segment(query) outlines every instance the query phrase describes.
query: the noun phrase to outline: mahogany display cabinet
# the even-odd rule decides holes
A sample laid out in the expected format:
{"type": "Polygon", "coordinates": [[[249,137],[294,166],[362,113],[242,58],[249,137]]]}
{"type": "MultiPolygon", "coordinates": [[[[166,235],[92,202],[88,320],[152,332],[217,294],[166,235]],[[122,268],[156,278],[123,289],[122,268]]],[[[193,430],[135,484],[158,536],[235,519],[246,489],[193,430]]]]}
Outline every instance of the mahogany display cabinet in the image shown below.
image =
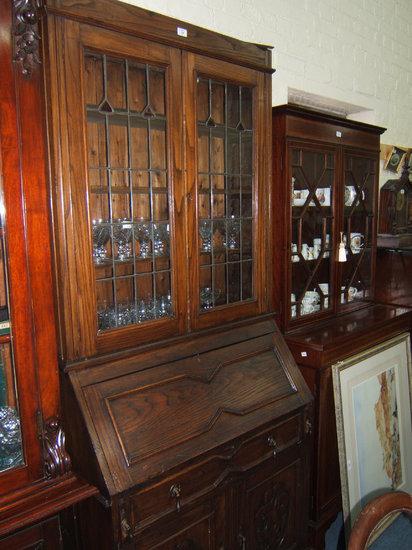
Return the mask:
{"type": "Polygon", "coordinates": [[[26,39],[38,36],[38,19],[30,17],[30,7],[26,2],[6,2],[0,3],[0,62],[2,75],[0,81],[0,350],[0,548],[60,548],[62,544],[60,512],[97,493],[96,489],[73,474],[70,458],[65,447],[65,436],[60,414],[57,351],[51,271],[52,267],[47,188],[46,137],[44,133],[44,101],[42,89],[42,73],[37,63],[32,64],[25,54],[26,39]]]}
{"type": "Polygon", "coordinates": [[[311,395],[275,323],[272,274],[270,106],[272,69],[270,48],[243,42],[119,2],[52,0],[46,2],[45,67],[51,170],[55,271],[64,408],[68,425],[67,442],[76,469],[102,493],[79,507],[80,532],[85,546],[102,548],[234,548],[304,548],[307,530],[309,450],[311,435],[311,395]]]}
{"type": "Polygon", "coordinates": [[[274,235],[276,295],[286,341],[315,399],[314,437],[312,453],[313,463],[311,483],[310,541],[315,548],[323,549],[325,533],[341,508],[340,480],[331,365],[411,328],[411,309],[381,304],[374,302],[378,182],[380,135],[385,129],[290,105],[273,108],[273,161],[274,211],[283,213],[274,217],[273,230],[274,235]]]}

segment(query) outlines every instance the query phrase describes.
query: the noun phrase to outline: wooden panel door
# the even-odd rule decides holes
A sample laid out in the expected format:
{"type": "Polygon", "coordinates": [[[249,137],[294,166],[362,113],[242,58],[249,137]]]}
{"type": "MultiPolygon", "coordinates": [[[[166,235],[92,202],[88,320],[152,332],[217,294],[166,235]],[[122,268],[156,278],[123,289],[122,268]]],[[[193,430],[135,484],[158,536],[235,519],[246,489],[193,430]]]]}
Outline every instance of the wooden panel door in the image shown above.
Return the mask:
{"type": "Polygon", "coordinates": [[[67,359],[75,359],[181,333],[185,320],[181,309],[186,302],[185,247],[183,231],[182,139],[181,54],[179,50],[105,30],[69,21],[50,21],[51,64],[51,97],[56,165],[54,197],[56,214],[61,323],[64,331],[67,359]]]}
{"type": "Polygon", "coordinates": [[[239,547],[243,550],[275,550],[279,548],[292,549],[299,549],[303,547],[307,520],[305,511],[306,507],[303,479],[303,460],[292,457],[287,461],[282,460],[282,467],[274,462],[273,458],[260,465],[246,477],[242,506],[243,517],[238,536],[239,547]]]}
{"type": "Polygon", "coordinates": [[[267,174],[269,137],[264,122],[269,119],[268,77],[257,71],[191,54],[184,54],[184,81],[186,122],[188,209],[190,275],[191,323],[196,329],[247,316],[255,315],[267,309],[267,274],[265,270],[270,264],[269,258],[271,249],[268,242],[269,190],[267,174]]]}

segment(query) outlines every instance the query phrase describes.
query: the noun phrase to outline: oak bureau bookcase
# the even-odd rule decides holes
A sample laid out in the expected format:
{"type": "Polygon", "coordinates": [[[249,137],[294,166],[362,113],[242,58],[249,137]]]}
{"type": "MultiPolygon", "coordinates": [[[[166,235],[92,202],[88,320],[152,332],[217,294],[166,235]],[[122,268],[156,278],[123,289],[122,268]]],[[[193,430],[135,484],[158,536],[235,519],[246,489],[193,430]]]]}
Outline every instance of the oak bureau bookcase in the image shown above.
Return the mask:
{"type": "Polygon", "coordinates": [[[46,4],[45,62],[56,275],[64,406],[68,425],[67,441],[75,468],[101,491],[101,498],[88,501],[80,510],[82,540],[95,547],[166,548],[303,548],[306,534],[308,452],[311,430],[310,394],[274,321],[272,270],[270,110],[272,69],[270,48],[236,40],[122,3],[105,0],[49,0],[46,4]]]}

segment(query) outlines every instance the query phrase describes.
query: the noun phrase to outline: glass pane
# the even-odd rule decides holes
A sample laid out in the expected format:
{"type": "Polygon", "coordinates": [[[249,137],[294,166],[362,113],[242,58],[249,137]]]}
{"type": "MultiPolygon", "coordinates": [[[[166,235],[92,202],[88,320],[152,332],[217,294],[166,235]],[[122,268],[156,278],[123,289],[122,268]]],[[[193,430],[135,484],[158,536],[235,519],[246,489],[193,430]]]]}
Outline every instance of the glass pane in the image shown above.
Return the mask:
{"type": "Polygon", "coordinates": [[[198,175],[198,219],[200,267],[200,284],[199,295],[201,311],[206,311],[218,306],[254,299],[254,281],[253,234],[254,220],[253,197],[254,184],[253,145],[254,137],[252,121],[253,101],[253,89],[199,77],[197,84],[198,175]]]}
{"type": "Polygon", "coordinates": [[[289,152],[291,181],[292,219],[291,252],[291,278],[290,315],[292,319],[318,313],[333,307],[332,298],[333,293],[332,282],[332,266],[331,262],[333,255],[331,248],[332,238],[332,207],[335,159],[333,155],[327,152],[300,148],[291,148],[289,152]]]}
{"type": "Polygon", "coordinates": [[[172,316],[172,304],[169,206],[167,156],[167,128],[165,96],[165,69],[137,63],[125,58],[114,58],[102,54],[85,52],[86,79],[91,91],[87,93],[87,140],[89,169],[90,217],[92,221],[93,259],[95,271],[97,303],[96,320],[97,329],[102,331],[172,316]]]}
{"type": "Polygon", "coordinates": [[[0,471],[19,466],[24,463],[23,457],[20,421],[18,409],[18,401],[11,343],[9,312],[8,303],[7,272],[4,237],[4,229],[0,228],[1,235],[0,244],[0,471]]]}
{"type": "Polygon", "coordinates": [[[370,293],[372,258],[371,249],[372,245],[373,211],[377,164],[375,159],[354,155],[346,154],[344,160],[345,171],[344,206],[344,233],[343,237],[346,247],[347,261],[343,264],[340,303],[344,304],[369,297],[370,293]]]}

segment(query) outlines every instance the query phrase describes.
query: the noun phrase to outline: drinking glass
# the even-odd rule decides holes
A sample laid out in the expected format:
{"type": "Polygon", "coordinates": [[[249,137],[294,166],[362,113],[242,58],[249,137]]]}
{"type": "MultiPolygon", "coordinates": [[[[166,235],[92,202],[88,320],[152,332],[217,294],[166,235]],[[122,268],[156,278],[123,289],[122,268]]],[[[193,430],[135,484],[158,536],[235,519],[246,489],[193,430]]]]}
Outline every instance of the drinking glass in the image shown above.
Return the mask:
{"type": "Polygon", "coordinates": [[[153,250],[155,256],[162,256],[167,255],[169,248],[169,224],[154,224],[153,229],[153,250]]]}
{"type": "Polygon", "coordinates": [[[129,220],[125,219],[114,220],[116,221],[113,225],[113,240],[117,245],[117,259],[121,261],[126,261],[132,257],[132,246],[133,224],[129,220]]]}
{"type": "Polygon", "coordinates": [[[210,287],[205,287],[200,290],[200,295],[201,307],[203,310],[207,310],[213,308],[216,300],[217,300],[221,293],[220,289],[216,289],[214,290],[210,287]]]}
{"type": "Polygon", "coordinates": [[[240,224],[239,220],[231,218],[227,220],[227,231],[226,244],[225,242],[226,247],[233,250],[239,248],[240,224]]]}
{"type": "Polygon", "coordinates": [[[107,258],[107,252],[106,245],[109,240],[110,236],[110,227],[108,224],[108,220],[100,219],[93,219],[92,224],[93,252],[93,259],[95,264],[100,264],[104,262],[107,258]]]}
{"type": "Polygon", "coordinates": [[[201,247],[202,252],[210,253],[212,248],[212,236],[211,221],[207,220],[201,220],[199,224],[199,233],[202,239],[202,249],[201,247]]]}
{"type": "Polygon", "coordinates": [[[150,257],[150,223],[146,222],[139,222],[135,224],[135,234],[136,238],[139,243],[139,257],[146,258],[150,257]]]}

